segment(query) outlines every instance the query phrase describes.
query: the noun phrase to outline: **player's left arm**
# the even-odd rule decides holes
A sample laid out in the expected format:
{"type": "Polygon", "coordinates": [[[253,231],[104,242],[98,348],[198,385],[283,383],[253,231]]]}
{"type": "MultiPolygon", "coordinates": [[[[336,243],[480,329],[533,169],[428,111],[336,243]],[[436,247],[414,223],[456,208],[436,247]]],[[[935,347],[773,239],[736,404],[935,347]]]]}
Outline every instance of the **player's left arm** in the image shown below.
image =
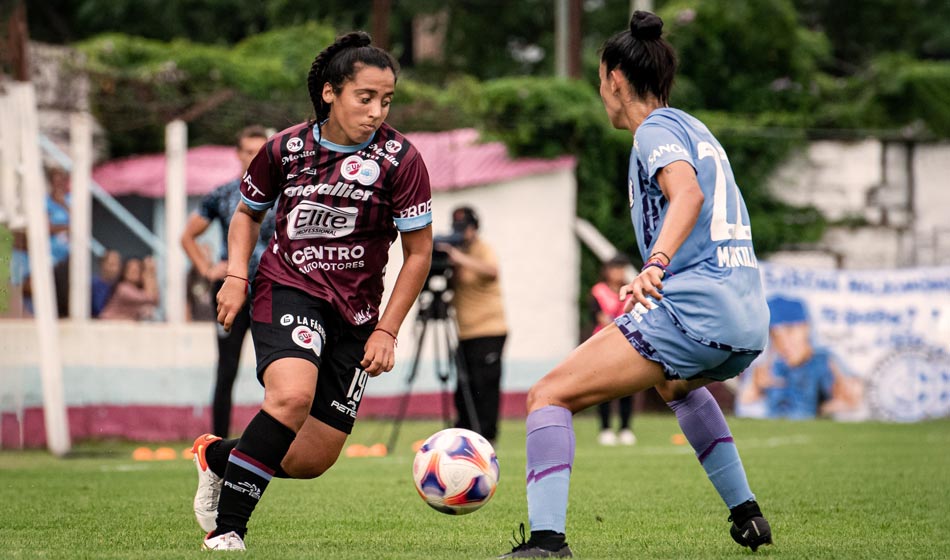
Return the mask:
{"type": "Polygon", "coordinates": [[[400,233],[404,260],[398,275],[390,298],[376,328],[367,341],[364,356],[361,365],[369,375],[374,376],[391,370],[394,365],[394,344],[402,323],[421,291],[429,272],[432,254],[432,227],[429,225],[424,228],[400,233]]]}
{"type": "MultiPolygon", "coordinates": [[[[670,163],[657,172],[657,181],[665,198],[670,202],[663,225],[653,247],[654,258],[659,260],[665,266],[669,264],[680,247],[690,234],[698,219],[704,200],[704,195],[699,185],[695,170],[691,164],[681,159],[670,163]]],[[[666,273],[661,267],[648,267],[643,269],[634,281],[622,288],[620,293],[622,300],[628,294],[632,294],[634,298],[625,305],[625,312],[629,312],[637,302],[649,307],[648,295],[658,301],[662,299],[662,280],[666,273]]]]}

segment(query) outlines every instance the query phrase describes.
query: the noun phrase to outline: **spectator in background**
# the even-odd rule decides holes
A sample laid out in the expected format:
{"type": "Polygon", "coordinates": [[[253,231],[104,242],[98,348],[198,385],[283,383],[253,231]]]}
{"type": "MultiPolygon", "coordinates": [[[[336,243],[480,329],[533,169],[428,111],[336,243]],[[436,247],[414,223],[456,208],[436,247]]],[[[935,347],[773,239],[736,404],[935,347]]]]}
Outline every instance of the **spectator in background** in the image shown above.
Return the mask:
{"type": "Polygon", "coordinates": [[[144,259],[130,258],[124,264],[121,278],[107,303],[99,315],[99,319],[140,320],[152,320],[159,300],[156,266],[153,257],[145,257],[144,259]]]}
{"type": "MultiPolygon", "coordinates": [[[[593,334],[613,323],[614,319],[623,314],[624,303],[619,297],[620,288],[626,283],[626,269],[630,264],[629,260],[619,255],[604,263],[601,269],[601,281],[592,287],[589,300],[589,308],[595,324],[593,334]]],[[[630,426],[633,410],[633,398],[631,394],[612,401],[604,402],[598,405],[601,431],[598,436],[598,441],[601,445],[612,446],[617,444],[632,445],[636,444],[636,437],[630,426]],[[619,434],[610,429],[610,412],[615,402],[618,409],[620,424],[619,434]]]]}
{"type": "Polygon", "coordinates": [[[483,436],[492,442],[496,441],[500,401],[500,389],[502,373],[502,353],[507,334],[507,329],[499,280],[498,262],[494,250],[479,238],[479,219],[473,208],[462,206],[454,210],[452,216],[454,233],[462,239],[458,247],[445,243],[439,243],[437,249],[446,252],[453,267],[452,280],[459,341],[458,354],[467,375],[460,377],[455,394],[455,403],[458,416],[456,427],[470,429],[478,428],[483,436]],[[471,417],[470,407],[466,404],[464,378],[468,380],[470,393],[474,400],[475,418],[471,417]]]}
{"type": "Polygon", "coordinates": [[[58,167],[51,167],[46,169],[49,186],[49,192],[46,202],[51,238],[50,237],[51,253],[54,266],[65,260],[69,254],[69,228],[70,214],[69,175],[62,169],[58,167]]]}
{"type": "MultiPolygon", "coordinates": [[[[227,271],[229,226],[233,215],[241,200],[241,176],[218,187],[203,198],[197,210],[190,216],[181,240],[182,246],[192,262],[192,270],[212,284],[212,302],[223,285],[227,271]],[[201,249],[197,240],[215,220],[221,227],[221,245],[218,259],[209,258],[201,249]]],[[[227,437],[230,433],[230,423],[233,387],[238,372],[240,355],[244,339],[250,327],[250,298],[248,298],[228,331],[217,325],[218,360],[212,406],[212,433],[227,437]]],[[[244,129],[237,135],[236,154],[241,163],[242,176],[267,140],[267,133],[263,127],[254,125],[244,129]]],[[[246,272],[249,286],[253,282],[260,259],[275,229],[274,212],[268,212],[265,217],[246,272]]]]}
{"type": "Polygon", "coordinates": [[[122,259],[120,254],[114,250],[108,250],[103,256],[100,261],[99,272],[93,275],[91,289],[91,306],[90,310],[92,318],[98,318],[112,294],[115,287],[119,280],[122,270],[122,259]]]}
{"type": "MultiPolygon", "coordinates": [[[[54,277],[54,287],[57,292],[59,317],[65,316],[63,310],[68,307],[66,297],[67,286],[65,282],[63,264],[69,256],[69,175],[59,167],[47,167],[48,193],[46,199],[46,206],[50,231],[50,250],[54,274],[57,274],[57,265],[61,265],[58,271],[58,277],[54,277]]],[[[29,258],[26,234],[22,231],[14,233],[11,273],[11,283],[15,292],[19,292],[19,301],[13,304],[13,316],[32,317],[33,311],[30,272],[31,264],[29,258]]]]}

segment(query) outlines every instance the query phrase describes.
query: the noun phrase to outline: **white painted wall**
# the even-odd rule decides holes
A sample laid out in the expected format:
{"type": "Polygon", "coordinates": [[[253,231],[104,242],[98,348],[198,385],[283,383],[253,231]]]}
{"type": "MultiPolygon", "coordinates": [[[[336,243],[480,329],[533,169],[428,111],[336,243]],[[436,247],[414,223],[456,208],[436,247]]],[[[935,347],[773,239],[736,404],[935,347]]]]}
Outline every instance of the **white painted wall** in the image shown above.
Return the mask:
{"type": "MultiPolygon", "coordinates": [[[[505,390],[525,390],[572,350],[578,342],[579,244],[572,230],[576,212],[576,183],[572,169],[547,174],[522,178],[507,182],[452,191],[435,193],[433,198],[434,230],[436,235],[450,233],[452,209],[460,205],[469,205],[478,212],[480,219],[480,235],[497,253],[509,332],[504,353],[505,366],[503,384],[505,390]]],[[[414,310],[403,326],[397,351],[397,365],[392,376],[375,379],[367,393],[374,396],[398,393],[412,359],[416,344],[413,335],[414,310]]],[[[401,248],[397,241],[391,251],[387,279],[387,297],[402,261],[401,248]]],[[[437,388],[434,371],[427,369],[419,374],[414,390],[428,391],[437,388]]]]}

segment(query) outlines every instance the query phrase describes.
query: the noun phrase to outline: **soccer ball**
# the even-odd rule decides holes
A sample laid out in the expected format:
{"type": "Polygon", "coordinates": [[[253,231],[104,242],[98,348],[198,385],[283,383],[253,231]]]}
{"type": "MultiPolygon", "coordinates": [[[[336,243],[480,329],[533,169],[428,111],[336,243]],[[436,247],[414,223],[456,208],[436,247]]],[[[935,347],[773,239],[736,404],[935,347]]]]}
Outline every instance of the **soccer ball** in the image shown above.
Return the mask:
{"type": "Polygon", "coordinates": [[[466,429],[453,428],[439,431],[427,439],[416,454],[413,464],[413,476],[417,492],[429,506],[443,513],[454,515],[471,513],[486,504],[494,494],[499,476],[499,466],[493,446],[481,435],[466,429]]]}

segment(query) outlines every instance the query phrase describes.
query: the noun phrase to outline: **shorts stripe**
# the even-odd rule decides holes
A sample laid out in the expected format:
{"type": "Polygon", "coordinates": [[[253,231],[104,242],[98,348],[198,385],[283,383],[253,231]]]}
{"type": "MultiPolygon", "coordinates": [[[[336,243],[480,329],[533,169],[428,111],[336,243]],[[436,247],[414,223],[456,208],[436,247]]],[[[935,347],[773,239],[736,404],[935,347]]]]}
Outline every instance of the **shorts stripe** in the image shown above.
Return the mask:
{"type": "Polygon", "coordinates": [[[247,470],[268,481],[272,479],[275,471],[267,467],[258,461],[247,455],[235,449],[230,452],[229,461],[247,470]]]}
{"type": "Polygon", "coordinates": [[[621,332],[634,348],[646,359],[657,362],[662,363],[660,356],[654,347],[644,339],[642,334],[632,323],[633,321],[629,314],[624,314],[617,318],[615,322],[621,332]]]}

